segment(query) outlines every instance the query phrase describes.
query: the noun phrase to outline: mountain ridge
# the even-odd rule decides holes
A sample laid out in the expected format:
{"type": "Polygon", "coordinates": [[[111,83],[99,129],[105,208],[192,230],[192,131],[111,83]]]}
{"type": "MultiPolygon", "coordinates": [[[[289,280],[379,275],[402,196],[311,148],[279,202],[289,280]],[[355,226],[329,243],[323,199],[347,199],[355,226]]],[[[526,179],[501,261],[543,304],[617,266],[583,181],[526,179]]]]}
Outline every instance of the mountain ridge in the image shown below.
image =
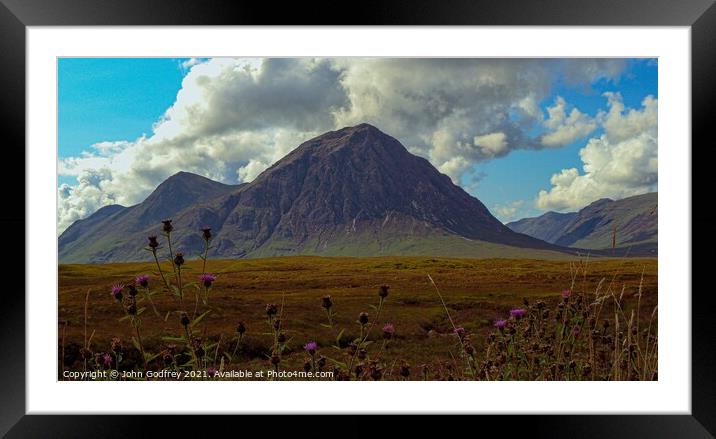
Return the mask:
{"type": "Polygon", "coordinates": [[[198,254],[204,246],[198,231],[203,226],[211,227],[214,236],[210,256],[236,258],[307,254],[328,255],[418,255],[486,257],[522,253],[557,258],[572,255],[572,251],[511,230],[494,217],[484,205],[438,171],[425,159],[412,154],[398,141],[368,123],[329,132],[306,141],[261,173],[252,182],[236,186],[225,185],[188,173],[175,174],[157,187],[143,202],[128,208],[114,208],[75,223],[60,236],[60,263],[146,260],[148,256],[142,249],[148,235],[160,234],[160,220],[171,217],[174,223],[173,243],[189,256],[198,254]],[[164,184],[173,179],[174,184],[164,184]]]}

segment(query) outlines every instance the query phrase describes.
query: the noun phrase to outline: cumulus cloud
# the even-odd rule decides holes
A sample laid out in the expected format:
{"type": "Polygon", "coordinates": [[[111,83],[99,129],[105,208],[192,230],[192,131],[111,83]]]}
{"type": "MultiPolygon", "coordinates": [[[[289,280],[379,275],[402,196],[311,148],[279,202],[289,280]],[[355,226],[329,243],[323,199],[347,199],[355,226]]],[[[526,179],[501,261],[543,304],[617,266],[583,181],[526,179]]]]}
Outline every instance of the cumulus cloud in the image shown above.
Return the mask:
{"type": "MultiPolygon", "coordinates": [[[[98,142],[80,155],[63,159],[59,162],[59,175],[75,177],[78,184],[59,187],[58,227],[61,232],[74,221],[87,216],[103,205],[114,203],[129,205],[139,202],[164,179],[179,171],[190,171],[228,184],[249,181],[302,142],[326,131],[365,122],[371,123],[397,138],[413,152],[423,156],[458,183],[469,178],[476,163],[504,156],[516,149],[536,149],[550,146],[525,133],[536,128],[541,129],[544,118],[539,105],[549,94],[553,83],[560,77],[570,83],[587,85],[599,78],[618,78],[624,66],[622,60],[550,59],[390,59],[385,58],[285,59],[239,59],[218,58],[188,60],[180,67],[188,69],[174,103],[154,125],[150,135],[118,142],[98,142]]],[[[584,124],[583,115],[564,114],[561,125],[574,127],[584,124]]]]}
{"type": "Polygon", "coordinates": [[[547,108],[548,118],[543,122],[548,132],[542,136],[541,143],[547,147],[558,147],[566,145],[583,138],[587,136],[595,130],[597,126],[596,121],[588,115],[581,112],[575,107],[567,114],[567,102],[561,97],[557,97],[555,104],[547,108]]]}
{"type": "Polygon", "coordinates": [[[507,203],[495,205],[492,211],[497,217],[499,219],[504,223],[508,222],[512,220],[517,219],[518,213],[525,204],[524,200],[518,200],[507,203]]]}
{"type": "Polygon", "coordinates": [[[617,199],[640,194],[656,190],[658,181],[658,166],[657,99],[651,95],[644,98],[639,109],[626,109],[620,93],[605,93],[609,108],[607,112],[600,112],[597,117],[603,129],[603,133],[599,137],[591,138],[580,151],[580,157],[583,163],[581,174],[577,168],[564,169],[550,178],[551,188],[539,192],[536,202],[538,208],[545,210],[555,210],[578,209],[600,198],[612,198],[617,199]]]}

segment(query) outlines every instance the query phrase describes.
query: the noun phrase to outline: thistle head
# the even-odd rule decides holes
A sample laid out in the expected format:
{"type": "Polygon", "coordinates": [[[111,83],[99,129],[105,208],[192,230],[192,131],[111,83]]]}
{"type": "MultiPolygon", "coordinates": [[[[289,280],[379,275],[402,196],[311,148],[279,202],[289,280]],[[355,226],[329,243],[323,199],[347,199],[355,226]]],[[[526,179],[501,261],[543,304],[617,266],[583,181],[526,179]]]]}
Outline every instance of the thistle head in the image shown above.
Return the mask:
{"type": "Polygon", "coordinates": [[[111,290],[111,294],[114,299],[118,301],[121,301],[123,296],[122,292],[124,288],[124,285],[120,284],[116,284],[112,286],[111,290]]]}
{"type": "Polygon", "coordinates": [[[151,249],[156,250],[159,246],[159,244],[157,240],[157,236],[148,236],[148,245],[151,249]]]}
{"type": "Polygon", "coordinates": [[[266,314],[270,317],[276,315],[278,311],[278,308],[276,304],[270,303],[272,304],[267,304],[265,308],[266,314]]]}
{"type": "Polygon", "coordinates": [[[129,285],[126,287],[130,296],[134,298],[138,293],[138,291],[134,285],[129,285]]]}
{"type": "Polygon", "coordinates": [[[565,300],[569,299],[572,294],[572,292],[570,289],[566,289],[561,292],[561,297],[565,300]]]}
{"type": "Polygon", "coordinates": [[[379,287],[379,291],[378,293],[380,298],[383,299],[387,297],[389,293],[390,286],[388,285],[382,285],[379,287]]]}
{"type": "Polygon", "coordinates": [[[110,354],[108,353],[104,353],[102,356],[102,358],[104,365],[108,367],[111,366],[112,360],[112,358],[110,354]]]}
{"type": "Polygon", "coordinates": [[[304,346],[304,350],[311,355],[315,355],[317,348],[317,343],[314,341],[308,341],[304,346]]]}
{"type": "Polygon", "coordinates": [[[391,339],[395,333],[395,329],[393,324],[391,323],[386,323],[383,328],[383,338],[387,340],[391,339]]]}
{"type": "Polygon", "coordinates": [[[519,320],[525,316],[527,311],[523,308],[516,308],[511,310],[510,311],[510,315],[517,320],[519,320]]]}
{"type": "Polygon", "coordinates": [[[150,276],[145,274],[142,274],[144,275],[137,276],[135,280],[136,285],[146,288],[148,287],[149,283],[150,276]]]}
{"type": "Polygon", "coordinates": [[[369,317],[367,313],[365,312],[361,312],[359,315],[359,316],[358,320],[361,325],[365,325],[368,323],[369,319],[369,317]]]}
{"type": "Polygon", "coordinates": [[[458,337],[462,339],[465,335],[466,332],[464,328],[462,327],[455,327],[453,331],[458,337]]]}
{"type": "Polygon", "coordinates": [[[137,307],[135,303],[130,303],[127,307],[126,309],[128,314],[132,316],[135,316],[137,313],[137,307]]]}
{"type": "Polygon", "coordinates": [[[190,324],[190,320],[188,316],[185,312],[182,312],[180,318],[180,322],[182,325],[182,326],[186,327],[190,324]]]}
{"type": "Polygon", "coordinates": [[[212,236],[210,227],[203,227],[201,230],[203,239],[208,242],[211,238],[212,236]]]}
{"type": "Polygon", "coordinates": [[[330,294],[322,297],[322,302],[321,306],[327,310],[329,310],[333,305],[330,294]]]}
{"type": "Polygon", "coordinates": [[[170,234],[173,230],[172,219],[162,220],[163,226],[163,231],[168,234],[169,232],[170,234]]]}
{"type": "Polygon", "coordinates": [[[199,279],[203,284],[206,288],[210,288],[215,280],[216,280],[216,276],[212,274],[208,273],[204,273],[199,276],[199,279]]]}
{"type": "Polygon", "coordinates": [[[210,367],[207,368],[207,375],[211,378],[212,378],[216,375],[217,371],[215,367],[210,366],[210,367]]]}
{"type": "Polygon", "coordinates": [[[184,254],[183,252],[177,252],[174,259],[174,264],[178,267],[179,267],[185,263],[184,254]]]}
{"type": "Polygon", "coordinates": [[[238,323],[236,330],[238,334],[243,335],[246,331],[246,327],[244,322],[243,321],[238,323]]]}
{"type": "Polygon", "coordinates": [[[507,321],[503,319],[499,319],[495,321],[494,325],[498,330],[503,331],[507,325],[507,321]]]}
{"type": "Polygon", "coordinates": [[[410,375],[410,366],[409,364],[405,362],[401,364],[399,371],[400,376],[404,378],[408,378],[410,375]]]}

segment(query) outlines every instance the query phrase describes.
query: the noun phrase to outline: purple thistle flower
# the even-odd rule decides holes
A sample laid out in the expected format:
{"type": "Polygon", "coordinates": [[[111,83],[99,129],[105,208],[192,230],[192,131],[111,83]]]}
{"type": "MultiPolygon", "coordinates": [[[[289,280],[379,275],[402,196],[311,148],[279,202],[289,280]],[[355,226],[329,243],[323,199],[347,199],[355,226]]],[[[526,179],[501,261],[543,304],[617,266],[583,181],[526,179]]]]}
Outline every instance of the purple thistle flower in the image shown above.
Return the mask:
{"type": "Polygon", "coordinates": [[[563,299],[567,299],[571,296],[572,292],[570,289],[566,289],[561,292],[561,295],[563,299]]]}
{"type": "Polygon", "coordinates": [[[503,319],[499,319],[495,321],[494,326],[501,331],[504,330],[507,324],[507,321],[503,319]]]}
{"type": "Polygon", "coordinates": [[[522,318],[526,315],[526,310],[523,308],[515,308],[510,311],[510,316],[518,320],[522,318]]]}
{"type": "Polygon", "coordinates": [[[314,355],[316,353],[317,347],[317,343],[314,341],[310,341],[304,345],[304,350],[310,354],[310,355],[314,355]]]}
{"type": "Polygon", "coordinates": [[[111,294],[116,301],[121,301],[123,296],[122,297],[122,292],[124,288],[124,284],[116,284],[112,286],[111,290],[111,294]]]}
{"type": "Polygon", "coordinates": [[[465,334],[466,330],[462,327],[456,327],[453,332],[460,338],[463,338],[465,334]]]}
{"type": "Polygon", "coordinates": [[[211,366],[207,368],[207,375],[211,378],[212,378],[216,375],[217,371],[215,367],[211,367],[211,366]]]}
{"type": "Polygon", "coordinates": [[[103,360],[106,367],[107,365],[107,367],[111,366],[112,361],[112,357],[111,356],[109,353],[105,353],[102,357],[103,360]]]}
{"type": "Polygon", "coordinates": [[[145,288],[148,287],[149,283],[150,276],[145,274],[142,275],[138,276],[137,276],[135,280],[136,284],[145,288]]]}
{"type": "Polygon", "coordinates": [[[205,273],[201,275],[200,274],[199,279],[207,289],[211,287],[213,282],[216,280],[216,276],[212,274],[206,273],[205,273]]]}
{"type": "Polygon", "coordinates": [[[574,327],[572,333],[573,331],[573,336],[576,338],[578,338],[581,333],[581,329],[578,327],[574,327]]]}
{"type": "Polygon", "coordinates": [[[383,338],[386,339],[391,339],[395,333],[395,329],[393,324],[391,323],[386,323],[383,328],[383,338]]]}

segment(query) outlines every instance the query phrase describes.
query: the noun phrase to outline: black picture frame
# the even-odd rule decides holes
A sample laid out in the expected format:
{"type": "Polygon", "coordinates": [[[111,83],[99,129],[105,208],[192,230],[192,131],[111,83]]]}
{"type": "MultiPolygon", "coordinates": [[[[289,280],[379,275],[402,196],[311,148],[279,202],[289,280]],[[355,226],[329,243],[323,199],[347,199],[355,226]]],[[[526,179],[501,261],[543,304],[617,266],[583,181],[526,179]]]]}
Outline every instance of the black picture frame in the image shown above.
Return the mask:
{"type": "MultiPolygon", "coordinates": [[[[713,113],[716,76],[716,9],[713,0],[672,1],[668,0],[562,0],[502,1],[366,0],[352,5],[322,0],[292,3],[170,0],[161,1],[122,0],[0,0],[0,49],[4,63],[0,80],[2,122],[7,154],[15,154],[13,169],[22,175],[27,164],[23,146],[25,142],[25,32],[28,26],[171,25],[279,25],[307,24],[324,25],[508,25],[607,26],[687,26],[691,27],[692,95],[692,144],[708,150],[712,142],[707,136],[713,113]]],[[[501,431],[500,435],[526,434],[530,437],[632,438],[647,437],[707,438],[716,435],[716,339],[708,290],[696,291],[697,282],[693,282],[692,310],[692,415],[589,415],[515,416],[508,419],[501,416],[481,416],[478,422],[480,432],[501,431]]],[[[146,435],[135,416],[53,416],[25,415],[25,303],[16,285],[6,277],[0,304],[0,408],[0,434],[9,437],[93,437],[102,438],[146,435]]],[[[15,189],[5,200],[11,208],[0,209],[0,222],[6,238],[17,240],[3,267],[16,266],[22,244],[20,231],[25,229],[25,194],[15,189]]],[[[161,425],[163,437],[189,437],[210,425],[235,433],[237,422],[233,417],[218,417],[207,421],[179,422],[177,417],[142,417],[142,422],[161,425]]],[[[340,435],[359,436],[369,434],[366,417],[351,416],[330,418],[331,428],[340,428],[340,435]]],[[[304,421],[291,418],[282,423],[262,419],[257,420],[273,433],[306,429],[304,421]]],[[[400,428],[426,428],[432,424],[453,428],[453,421],[414,416],[400,428]]],[[[699,151],[699,161],[692,161],[692,176],[708,178],[708,159],[699,151]]],[[[711,215],[695,216],[693,210],[683,215],[691,215],[692,233],[705,232],[711,215]]],[[[708,274],[709,260],[693,256],[692,262],[694,281],[708,274]]],[[[707,190],[708,182],[693,181],[694,196],[707,190]]],[[[700,246],[708,248],[713,239],[700,234],[700,246]]],[[[689,287],[685,279],[683,297],[688,297],[689,287]]]]}

